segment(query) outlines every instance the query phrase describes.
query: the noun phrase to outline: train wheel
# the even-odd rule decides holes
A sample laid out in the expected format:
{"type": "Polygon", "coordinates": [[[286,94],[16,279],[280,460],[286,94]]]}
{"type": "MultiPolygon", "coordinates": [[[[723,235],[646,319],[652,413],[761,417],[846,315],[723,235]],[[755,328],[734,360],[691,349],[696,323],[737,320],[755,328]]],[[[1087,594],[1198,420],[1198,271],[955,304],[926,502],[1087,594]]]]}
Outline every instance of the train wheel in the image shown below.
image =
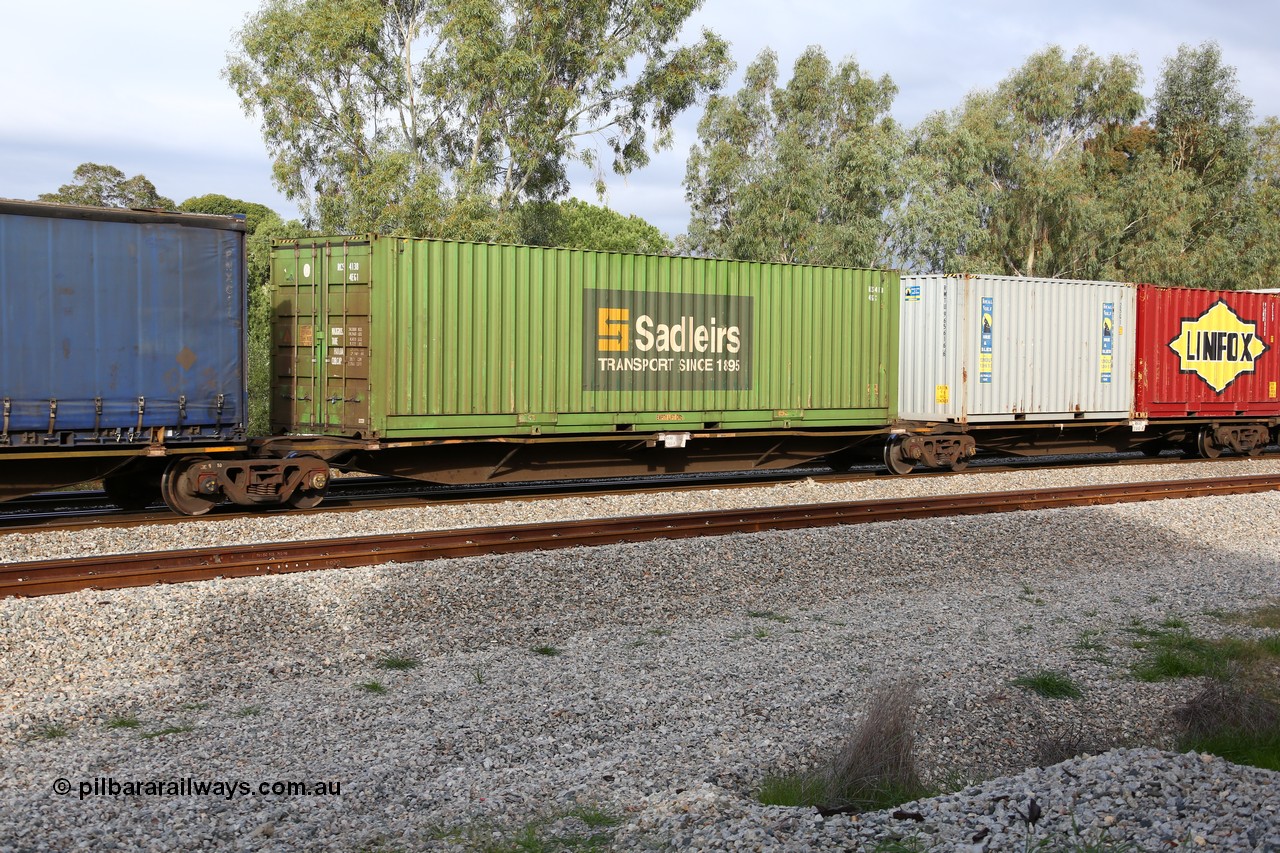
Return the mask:
{"type": "Polygon", "coordinates": [[[1213,440],[1212,432],[1207,428],[1200,430],[1196,440],[1196,450],[1201,457],[1208,459],[1215,459],[1221,456],[1221,449],[1213,440]]]}
{"type": "Polygon", "coordinates": [[[316,507],[321,503],[325,496],[325,490],[318,491],[306,490],[299,488],[291,495],[287,502],[289,506],[298,509],[308,509],[316,507]]]}
{"type": "Polygon", "coordinates": [[[199,516],[208,512],[221,500],[221,494],[207,495],[200,493],[195,469],[205,459],[178,459],[171,462],[160,479],[160,492],[167,506],[176,513],[188,516],[199,516]]]}
{"type": "Polygon", "coordinates": [[[160,500],[161,495],[158,475],[153,472],[134,472],[106,476],[103,481],[103,488],[109,499],[121,509],[132,511],[141,510],[160,500]]]}
{"type": "Polygon", "coordinates": [[[885,443],[884,454],[884,464],[889,472],[896,475],[904,475],[913,471],[915,467],[915,462],[907,457],[903,451],[901,439],[891,438],[885,443]]]}

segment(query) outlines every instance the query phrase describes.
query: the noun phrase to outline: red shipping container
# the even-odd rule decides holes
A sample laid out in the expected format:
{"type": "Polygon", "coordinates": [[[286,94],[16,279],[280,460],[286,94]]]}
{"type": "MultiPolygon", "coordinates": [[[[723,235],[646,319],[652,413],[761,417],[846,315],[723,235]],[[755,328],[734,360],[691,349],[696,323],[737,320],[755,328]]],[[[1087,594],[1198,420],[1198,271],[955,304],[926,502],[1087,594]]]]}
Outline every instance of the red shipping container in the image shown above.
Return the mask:
{"type": "Polygon", "coordinates": [[[1139,290],[1136,370],[1135,417],[1145,418],[1215,417],[1243,415],[1257,417],[1279,414],[1280,350],[1275,339],[1280,328],[1280,294],[1242,291],[1217,291],[1140,285],[1139,290]]]}

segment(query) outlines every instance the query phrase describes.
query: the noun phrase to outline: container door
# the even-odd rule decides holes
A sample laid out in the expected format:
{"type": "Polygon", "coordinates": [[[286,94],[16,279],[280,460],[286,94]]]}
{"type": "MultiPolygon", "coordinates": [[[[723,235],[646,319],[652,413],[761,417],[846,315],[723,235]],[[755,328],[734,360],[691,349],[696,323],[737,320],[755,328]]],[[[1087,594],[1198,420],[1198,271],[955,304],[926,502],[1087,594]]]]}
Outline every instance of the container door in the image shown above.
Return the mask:
{"type": "Polygon", "coordinates": [[[320,373],[318,368],[323,335],[316,335],[321,318],[320,292],[318,285],[323,276],[322,246],[281,246],[272,253],[273,315],[271,422],[273,431],[304,433],[318,432],[320,427],[319,406],[321,395],[320,373]]]}
{"type": "Polygon", "coordinates": [[[347,244],[326,246],[327,258],[323,305],[325,317],[322,368],[324,388],[322,418],[323,432],[367,435],[369,431],[369,343],[370,287],[372,258],[369,243],[347,244]]]}
{"type": "Polygon", "coordinates": [[[369,329],[371,254],[368,242],[279,246],[273,253],[273,310],[274,314],[272,428],[295,433],[362,435],[369,434],[369,329]]]}

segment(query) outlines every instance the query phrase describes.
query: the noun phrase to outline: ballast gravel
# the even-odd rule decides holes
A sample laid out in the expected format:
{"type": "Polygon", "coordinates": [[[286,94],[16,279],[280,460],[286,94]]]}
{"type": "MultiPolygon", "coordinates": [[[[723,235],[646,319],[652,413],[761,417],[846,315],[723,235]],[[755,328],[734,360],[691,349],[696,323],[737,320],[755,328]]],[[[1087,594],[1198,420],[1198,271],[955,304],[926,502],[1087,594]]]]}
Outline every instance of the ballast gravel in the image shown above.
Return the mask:
{"type": "Polygon", "coordinates": [[[279,513],[221,521],[210,519],[149,527],[0,534],[0,563],[219,546],[228,542],[253,543],[339,538],[363,534],[392,533],[536,523],[595,518],[655,515],[766,506],[918,497],[945,494],[1052,488],[1224,476],[1280,475],[1280,458],[1244,458],[1209,461],[1129,466],[1103,465],[1077,468],[971,473],[960,476],[927,476],[889,477],[840,483],[808,479],[767,486],[711,489],[484,503],[423,505],[409,508],[334,512],[311,515],[279,513]]]}
{"type": "MultiPolygon", "coordinates": [[[[1201,687],[1194,679],[1141,683],[1130,674],[1144,632],[1177,625],[1205,637],[1265,634],[1224,617],[1280,602],[1280,493],[731,536],[0,601],[0,851],[129,850],[465,850],[556,849],[876,850],[1134,849],[1280,850],[1280,774],[1173,749],[1172,710],[1201,687]],[[764,806],[754,797],[766,777],[815,767],[840,748],[878,685],[901,678],[916,684],[917,761],[926,780],[951,793],[874,813],[822,817],[813,809],[764,806]],[[1043,670],[1063,672],[1082,690],[1079,699],[1047,699],[1013,685],[1014,678],[1043,670]],[[1040,767],[1048,745],[1075,757],[1040,767]]],[[[979,475],[965,490],[1066,486],[1066,471],[979,475]]],[[[666,513],[720,497],[677,495],[607,499],[666,513]]],[[[366,530],[377,521],[344,514],[323,523],[366,530]]],[[[910,478],[860,487],[919,494],[910,478]]],[[[501,505],[483,505],[465,523],[493,523],[501,505]]],[[[809,492],[827,487],[797,485],[766,490],[809,492]]],[[[1275,463],[1237,462],[1249,474],[1275,463]]],[[[0,538],[11,558],[18,536],[0,538]]]]}

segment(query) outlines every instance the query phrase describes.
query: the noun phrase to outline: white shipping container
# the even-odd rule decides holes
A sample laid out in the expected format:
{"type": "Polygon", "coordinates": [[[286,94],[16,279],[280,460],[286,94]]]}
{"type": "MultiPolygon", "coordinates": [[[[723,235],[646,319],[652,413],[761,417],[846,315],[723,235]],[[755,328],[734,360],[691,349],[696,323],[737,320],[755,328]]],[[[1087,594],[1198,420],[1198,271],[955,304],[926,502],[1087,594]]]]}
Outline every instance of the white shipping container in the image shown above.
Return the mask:
{"type": "Polygon", "coordinates": [[[899,417],[909,421],[977,423],[1127,419],[1132,411],[1138,289],[1131,284],[982,275],[938,276],[902,276],[899,390],[899,417]]]}

